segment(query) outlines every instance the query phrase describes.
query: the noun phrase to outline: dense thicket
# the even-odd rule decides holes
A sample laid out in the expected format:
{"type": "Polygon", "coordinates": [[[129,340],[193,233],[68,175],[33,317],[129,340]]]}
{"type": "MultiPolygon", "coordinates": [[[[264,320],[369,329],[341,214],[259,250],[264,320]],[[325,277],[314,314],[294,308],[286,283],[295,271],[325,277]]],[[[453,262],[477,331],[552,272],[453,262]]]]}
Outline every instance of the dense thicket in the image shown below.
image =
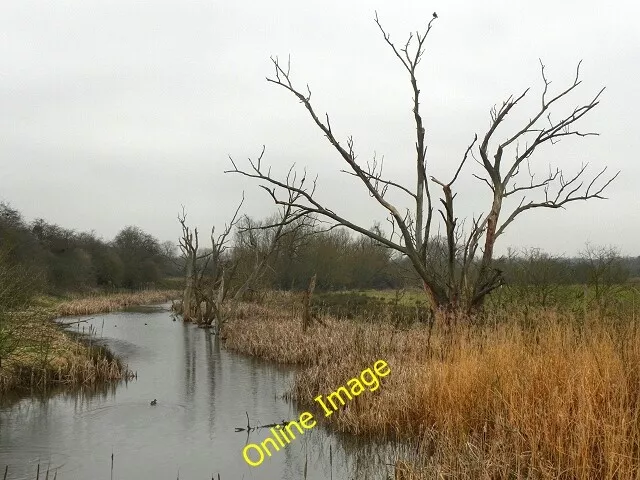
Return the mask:
{"type": "Polygon", "coordinates": [[[0,203],[0,302],[20,303],[36,292],[58,293],[99,287],[118,288],[138,288],[154,285],[167,275],[180,275],[174,264],[172,254],[164,244],[137,227],[129,226],[120,231],[113,241],[108,242],[98,237],[92,232],[78,232],[38,219],[30,223],[26,222],[17,210],[4,203],[0,203]]]}

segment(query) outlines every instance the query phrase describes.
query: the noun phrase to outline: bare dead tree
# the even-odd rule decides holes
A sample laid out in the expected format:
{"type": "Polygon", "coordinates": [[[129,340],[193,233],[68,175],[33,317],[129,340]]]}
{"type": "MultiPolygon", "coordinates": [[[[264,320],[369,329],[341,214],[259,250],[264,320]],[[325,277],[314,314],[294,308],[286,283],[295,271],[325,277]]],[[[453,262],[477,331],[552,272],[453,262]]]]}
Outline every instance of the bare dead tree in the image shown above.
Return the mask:
{"type": "Polygon", "coordinates": [[[618,175],[606,176],[606,166],[593,177],[587,179],[587,164],[583,165],[576,173],[568,175],[560,169],[552,170],[545,178],[536,178],[530,168],[533,155],[539,146],[556,142],[568,136],[585,137],[598,134],[577,130],[574,125],[599,104],[602,88],[587,102],[562,114],[551,113],[581,85],[579,62],[573,82],[556,94],[550,93],[544,65],[540,62],[543,85],[540,106],[527,121],[501,140],[496,139],[498,128],[502,127],[508,114],[525,98],[530,89],[517,96],[509,96],[502,104],[491,109],[490,126],[477,146],[478,134],[465,151],[450,181],[446,182],[430,176],[417,75],[417,69],[423,57],[427,38],[437,17],[433,17],[422,32],[411,33],[404,45],[396,46],[382,26],[376,13],[375,21],[387,45],[408,74],[413,94],[412,114],[415,125],[415,188],[383,176],[383,162],[374,158],[363,166],[357,159],[353,138],[348,136],[343,146],[332,128],[329,115],[319,116],[311,102],[311,91],[308,85],[302,90],[295,86],[291,78],[290,61],[283,65],[277,57],[271,59],[276,73],[267,80],[295,96],[347,166],[345,172],[357,178],[367,191],[387,213],[391,228],[389,236],[367,229],[323,204],[315,196],[317,181],[306,182],[306,173],[299,180],[292,168],[283,180],[272,176],[269,168],[263,165],[264,147],[256,160],[249,159],[249,168],[239,168],[233,159],[231,172],[258,180],[276,204],[295,208],[299,215],[316,215],[365,235],[407,257],[422,281],[426,294],[434,308],[470,312],[482,306],[485,296],[504,283],[502,272],[493,265],[494,248],[497,240],[521,213],[538,208],[558,209],[576,201],[605,198],[602,193],[618,175]],[[454,185],[469,157],[476,159],[485,175],[473,175],[489,187],[491,194],[486,210],[474,217],[466,229],[456,215],[454,207],[457,194],[454,185]],[[438,186],[442,192],[440,213],[445,232],[447,268],[442,272],[431,269],[429,259],[434,207],[431,186],[438,186]],[[386,195],[390,188],[407,197],[413,207],[403,209],[392,203],[386,195]],[[503,216],[503,200],[513,196],[522,197],[517,207],[503,216]],[[525,173],[525,166],[529,176],[525,183],[517,182],[525,173]],[[474,147],[481,159],[475,158],[474,147]]]}
{"type": "Polygon", "coordinates": [[[198,275],[197,263],[199,258],[203,258],[203,256],[198,256],[199,243],[198,232],[197,228],[191,230],[186,224],[186,213],[183,205],[182,212],[178,217],[178,220],[181,225],[182,231],[182,235],[179,241],[179,246],[185,261],[185,289],[184,287],[182,302],[180,307],[181,311],[177,312],[182,314],[184,321],[191,321],[197,316],[200,306],[196,304],[194,293],[195,286],[198,275]]]}
{"type": "Polygon", "coordinates": [[[230,272],[226,272],[225,265],[225,253],[229,247],[230,234],[240,220],[239,213],[244,201],[244,194],[229,223],[225,224],[222,232],[217,237],[213,226],[210,234],[211,250],[198,254],[199,242],[197,227],[192,230],[186,225],[186,215],[183,207],[183,212],[178,218],[182,228],[182,236],[179,245],[185,259],[185,287],[182,304],[182,313],[184,321],[193,321],[208,326],[217,319],[219,327],[223,321],[223,312],[222,307],[228,293],[229,277],[233,276],[235,270],[234,265],[230,265],[230,272]]]}

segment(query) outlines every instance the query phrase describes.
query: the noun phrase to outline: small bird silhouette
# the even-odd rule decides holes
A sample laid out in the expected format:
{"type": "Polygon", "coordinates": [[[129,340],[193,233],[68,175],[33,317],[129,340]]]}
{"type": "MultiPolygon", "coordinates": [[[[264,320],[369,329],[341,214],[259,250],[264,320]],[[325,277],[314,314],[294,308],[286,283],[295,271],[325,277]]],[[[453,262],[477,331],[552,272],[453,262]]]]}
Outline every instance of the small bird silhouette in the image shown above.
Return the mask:
{"type": "Polygon", "coordinates": [[[433,16],[434,18],[438,18],[438,16],[436,12],[433,12],[433,16]]]}
{"type": "Polygon", "coordinates": [[[150,402],[150,405],[154,406],[157,405],[157,399],[154,399],[154,400],[150,402]]]}

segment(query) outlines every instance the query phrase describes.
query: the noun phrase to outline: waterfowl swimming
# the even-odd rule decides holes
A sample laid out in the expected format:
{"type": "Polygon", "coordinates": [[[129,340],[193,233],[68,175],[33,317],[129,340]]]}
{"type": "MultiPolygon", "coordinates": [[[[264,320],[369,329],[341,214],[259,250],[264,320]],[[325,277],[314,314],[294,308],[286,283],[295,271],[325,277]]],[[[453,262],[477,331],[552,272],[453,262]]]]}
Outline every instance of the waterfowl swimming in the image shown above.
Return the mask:
{"type": "Polygon", "coordinates": [[[154,406],[157,405],[157,399],[155,399],[151,401],[150,404],[150,405],[154,406]]]}

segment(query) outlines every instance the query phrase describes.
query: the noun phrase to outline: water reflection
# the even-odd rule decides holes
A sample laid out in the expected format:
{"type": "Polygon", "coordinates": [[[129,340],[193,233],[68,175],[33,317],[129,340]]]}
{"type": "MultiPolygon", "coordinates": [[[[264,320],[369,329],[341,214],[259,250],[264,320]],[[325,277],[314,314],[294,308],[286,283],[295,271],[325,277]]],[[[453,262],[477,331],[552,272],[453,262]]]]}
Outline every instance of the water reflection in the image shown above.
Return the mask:
{"type": "Polygon", "coordinates": [[[259,443],[269,435],[268,429],[236,434],[235,427],[246,426],[245,411],[250,415],[252,425],[273,423],[297,418],[300,412],[281,398],[292,380],[292,370],[226,351],[210,331],[172,321],[169,312],[152,309],[144,312],[124,312],[94,317],[89,321],[103,333],[102,341],[122,357],[138,375],[137,380],[116,386],[60,392],[51,396],[25,398],[0,409],[0,469],[9,464],[9,479],[33,479],[39,463],[43,472],[48,464],[58,472],[58,480],[83,480],[110,476],[112,452],[114,456],[114,479],[127,480],[171,478],[192,479],[208,479],[220,473],[221,479],[302,479],[306,467],[307,479],[385,479],[392,472],[389,445],[365,444],[331,434],[319,425],[298,437],[258,467],[252,468],[242,459],[242,450],[246,443],[259,443]],[[149,404],[154,397],[159,401],[155,407],[149,404]]]}

